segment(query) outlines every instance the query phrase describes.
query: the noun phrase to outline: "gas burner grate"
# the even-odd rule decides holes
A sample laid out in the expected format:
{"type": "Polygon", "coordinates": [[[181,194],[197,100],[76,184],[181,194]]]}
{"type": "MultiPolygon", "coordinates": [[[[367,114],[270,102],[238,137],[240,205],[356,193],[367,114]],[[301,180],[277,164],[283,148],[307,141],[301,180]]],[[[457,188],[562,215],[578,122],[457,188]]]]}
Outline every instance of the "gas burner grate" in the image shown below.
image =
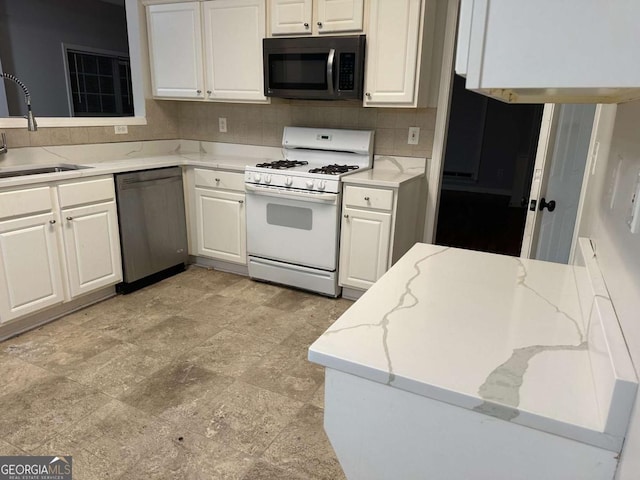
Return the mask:
{"type": "Polygon", "coordinates": [[[299,166],[307,165],[308,163],[307,161],[287,160],[280,160],[276,161],[256,164],[256,167],[262,168],[279,169],[287,169],[299,166]]]}
{"type": "Polygon", "coordinates": [[[333,165],[328,165],[317,168],[310,169],[308,173],[316,173],[333,175],[337,175],[348,172],[352,170],[356,170],[360,167],[356,165],[345,165],[331,164],[333,165]]]}

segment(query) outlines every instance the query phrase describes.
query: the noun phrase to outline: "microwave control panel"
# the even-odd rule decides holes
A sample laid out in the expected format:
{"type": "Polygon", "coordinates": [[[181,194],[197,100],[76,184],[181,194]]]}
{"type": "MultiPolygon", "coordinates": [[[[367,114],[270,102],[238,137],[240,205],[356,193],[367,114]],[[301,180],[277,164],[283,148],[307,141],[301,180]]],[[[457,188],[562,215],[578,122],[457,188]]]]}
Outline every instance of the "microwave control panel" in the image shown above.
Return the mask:
{"type": "Polygon", "coordinates": [[[340,53],[339,64],[339,71],[338,90],[343,91],[350,91],[354,90],[355,55],[354,53],[340,53]]]}

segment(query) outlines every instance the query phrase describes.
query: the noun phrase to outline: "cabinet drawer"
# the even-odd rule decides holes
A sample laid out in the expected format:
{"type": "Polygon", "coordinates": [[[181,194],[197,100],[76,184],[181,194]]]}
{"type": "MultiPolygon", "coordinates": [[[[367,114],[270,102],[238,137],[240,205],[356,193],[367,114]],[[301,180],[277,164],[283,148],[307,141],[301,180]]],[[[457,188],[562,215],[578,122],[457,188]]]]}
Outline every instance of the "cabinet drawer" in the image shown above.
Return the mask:
{"type": "Polygon", "coordinates": [[[194,169],[195,187],[218,188],[245,192],[244,181],[244,175],[241,173],[237,173],[215,170],[194,169]]]}
{"type": "Polygon", "coordinates": [[[66,208],[78,205],[104,202],[115,199],[115,191],[113,178],[109,176],[107,177],[98,177],[95,179],[62,184],[58,186],[59,202],[61,208],[66,208]]]}
{"type": "Polygon", "coordinates": [[[0,193],[0,219],[4,219],[8,218],[48,212],[52,210],[52,203],[49,186],[1,192],[0,193]]]}
{"type": "Polygon", "coordinates": [[[382,210],[392,210],[393,202],[393,191],[389,190],[373,188],[346,186],[344,194],[344,205],[382,210]]]}

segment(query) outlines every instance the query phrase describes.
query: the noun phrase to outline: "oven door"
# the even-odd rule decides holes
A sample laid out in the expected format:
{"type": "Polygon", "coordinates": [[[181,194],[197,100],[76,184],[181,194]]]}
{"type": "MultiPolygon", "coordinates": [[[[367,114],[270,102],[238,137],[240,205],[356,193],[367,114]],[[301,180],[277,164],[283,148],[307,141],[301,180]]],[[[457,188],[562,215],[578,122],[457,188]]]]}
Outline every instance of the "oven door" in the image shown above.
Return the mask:
{"type": "Polygon", "coordinates": [[[311,193],[257,186],[246,184],[247,218],[247,249],[248,255],[335,272],[337,263],[339,223],[339,194],[329,193],[311,193]]]}

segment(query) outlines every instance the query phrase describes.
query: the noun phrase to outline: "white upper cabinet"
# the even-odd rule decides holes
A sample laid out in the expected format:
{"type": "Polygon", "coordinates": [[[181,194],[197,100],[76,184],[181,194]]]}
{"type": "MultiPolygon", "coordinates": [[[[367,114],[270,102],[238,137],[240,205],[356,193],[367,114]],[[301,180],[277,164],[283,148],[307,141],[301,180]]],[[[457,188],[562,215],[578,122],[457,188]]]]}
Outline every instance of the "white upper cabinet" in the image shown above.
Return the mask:
{"type": "Polygon", "coordinates": [[[312,33],[312,0],[270,0],[269,5],[270,5],[271,35],[300,35],[312,33]]]}
{"type": "Polygon", "coordinates": [[[456,72],[466,77],[466,88],[504,101],[518,103],[615,103],[640,97],[640,51],[638,47],[638,20],[640,16],[640,1],[609,2],[593,0],[539,0],[534,2],[527,0],[462,0],[461,6],[456,65],[456,72]]]}
{"type": "Polygon", "coordinates": [[[433,75],[431,64],[435,31],[435,6],[433,0],[370,0],[365,76],[364,97],[364,106],[378,107],[382,106],[397,107],[422,107],[429,106],[429,82],[433,75]]]}
{"type": "Polygon", "coordinates": [[[316,16],[316,26],[319,33],[358,31],[363,30],[363,14],[364,0],[316,0],[317,15],[316,16]]]}
{"type": "Polygon", "coordinates": [[[363,28],[364,0],[270,0],[270,17],[271,35],[294,35],[317,34],[349,32],[361,32],[363,28]]]}
{"type": "Polygon", "coordinates": [[[169,3],[154,4],[147,6],[147,16],[153,96],[157,98],[198,99],[213,101],[266,103],[270,101],[264,96],[262,61],[262,41],[266,32],[266,0],[211,0],[203,2],[169,3]]]}
{"type": "Polygon", "coordinates": [[[204,98],[200,3],[196,2],[153,5],[147,6],[147,17],[151,74],[153,95],[159,97],[188,98],[204,98]]]}
{"type": "Polygon", "coordinates": [[[206,74],[207,95],[209,99],[225,100],[268,101],[264,95],[262,41],[265,36],[266,23],[265,14],[265,0],[214,0],[203,3],[205,40],[206,74]]]}

